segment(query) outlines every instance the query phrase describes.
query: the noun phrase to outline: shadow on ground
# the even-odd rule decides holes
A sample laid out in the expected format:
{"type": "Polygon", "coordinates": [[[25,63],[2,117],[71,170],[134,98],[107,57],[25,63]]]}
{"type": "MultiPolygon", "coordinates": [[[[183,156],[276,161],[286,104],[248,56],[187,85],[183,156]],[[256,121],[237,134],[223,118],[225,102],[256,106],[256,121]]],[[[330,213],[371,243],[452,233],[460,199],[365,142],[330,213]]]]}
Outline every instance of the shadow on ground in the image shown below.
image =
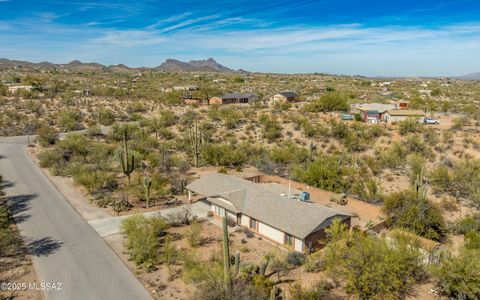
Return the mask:
{"type": "Polygon", "coordinates": [[[26,246],[26,247],[28,251],[31,255],[38,256],[47,256],[55,252],[59,249],[60,249],[63,244],[63,242],[58,241],[50,237],[47,237],[39,239],[29,242],[26,246]]]}
{"type": "Polygon", "coordinates": [[[14,187],[15,185],[15,183],[11,181],[5,180],[4,180],[0,182],[0,189],[4,189],[14,187]]]}
{"type": "Polygon", "coordinates": [[[35,194],[29,194],[25,195],[10,196],[6,198],[6,202],[9,209],[15,222],[16,223],[20,223],[28,219],[31,216],[27,212],[29,209],[29,204],[31,200],[38,196],[35,194]]]}

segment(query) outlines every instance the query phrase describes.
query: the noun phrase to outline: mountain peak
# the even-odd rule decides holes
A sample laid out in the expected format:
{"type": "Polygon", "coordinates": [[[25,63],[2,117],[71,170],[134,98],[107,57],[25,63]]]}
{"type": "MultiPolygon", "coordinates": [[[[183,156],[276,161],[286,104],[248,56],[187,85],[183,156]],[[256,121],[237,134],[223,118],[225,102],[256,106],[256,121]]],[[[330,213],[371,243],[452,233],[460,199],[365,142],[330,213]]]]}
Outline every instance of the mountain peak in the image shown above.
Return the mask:
{"type": "Polygon", "coordinates": [[[199,71],[222,72],[233,72],[233,70],[218,63],[213,58],[209,57],[208,59],[204,60],[191,60],[188,62],[184,62],[177,60],[169,58],[165,60],[166,61],[156,68],[157,69],[163,71],[199,71]]]}

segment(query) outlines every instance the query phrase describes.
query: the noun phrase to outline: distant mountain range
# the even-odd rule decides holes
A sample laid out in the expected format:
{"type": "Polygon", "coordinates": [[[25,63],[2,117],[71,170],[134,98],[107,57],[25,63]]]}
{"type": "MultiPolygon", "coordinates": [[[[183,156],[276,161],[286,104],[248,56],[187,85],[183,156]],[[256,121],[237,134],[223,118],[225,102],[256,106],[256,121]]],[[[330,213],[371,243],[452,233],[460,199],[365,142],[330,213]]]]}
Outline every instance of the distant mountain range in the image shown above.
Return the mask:
{"type": "Polygon", "coordinates": [[[145,67],[135,68],[131,68],[121,64],[108,66],[97,63],[85,63],[75,60],[66,64],[55,64],[48,62],[35,63],[24,61],[12,60],[1,58],[0,61],[0,69],[13,68],[46,69],[52,70],[55,69],[60,69],[78,72],[83,71],[93,71],[122,72],[150,70],[165,72],[236,72],[247,72],[243,70],[234,70],[220,64],[212,58],[209,58],[205,60],[192,60],[188,62],[184,62],[173,59],[168,59],[159,66],[151,68],[145,67]]]}
{"type": "Polygon", "coordinates": [[[478,73],[473,73],[457,77],[458,79],[471,80],[480,80],[480,72],[476,72],[478,73]]]}

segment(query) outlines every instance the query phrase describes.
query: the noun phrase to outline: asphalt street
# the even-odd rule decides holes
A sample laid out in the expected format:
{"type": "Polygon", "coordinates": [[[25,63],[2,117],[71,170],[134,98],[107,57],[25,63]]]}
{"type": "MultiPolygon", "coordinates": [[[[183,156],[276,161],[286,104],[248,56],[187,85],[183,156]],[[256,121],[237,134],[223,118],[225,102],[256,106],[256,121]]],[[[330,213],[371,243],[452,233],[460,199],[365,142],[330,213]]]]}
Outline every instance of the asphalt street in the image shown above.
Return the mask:
{"type": "Polygon", "coordinates": [[[27,137],[14,137],[12,138],[0,138],[0,173],[3,177],[9,204],[12,209],[22,235],[26,239],[40,283],[54,283],[57,289],[60,285],[61,290],[48,290],[44,292],[47,299],[134,299],[152,299],[150,295],[130,271],[97,233],[72,207],[29,157],[25,148],[27,141],[27,137]]]}

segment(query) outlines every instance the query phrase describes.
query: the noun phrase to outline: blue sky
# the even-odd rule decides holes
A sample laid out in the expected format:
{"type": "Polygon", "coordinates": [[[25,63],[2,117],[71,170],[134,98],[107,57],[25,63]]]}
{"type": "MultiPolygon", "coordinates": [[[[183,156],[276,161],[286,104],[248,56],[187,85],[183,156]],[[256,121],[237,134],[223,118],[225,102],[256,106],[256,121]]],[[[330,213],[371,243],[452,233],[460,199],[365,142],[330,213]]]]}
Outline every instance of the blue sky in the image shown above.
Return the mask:
{"type": "Polygon", "coordinates": [[[310,72],[323,72],[339,74],[422,76],[453,76],[480,71],[480,4],[479,0],[438,1],[357,1],[263,0],[249,1],[227,0],[194,1],[188,0],[155,1],[135,0],[102,1],[48,0],[0,0],[0,57],[33,61],[47,61],[64,63],[75,59],[110,64],[122,63],[131,66],[156,66],[167,58],[186,60],[213,57],[219,62],[232,68],[241,68],[253,71],[293,73],[310,72]]]}

